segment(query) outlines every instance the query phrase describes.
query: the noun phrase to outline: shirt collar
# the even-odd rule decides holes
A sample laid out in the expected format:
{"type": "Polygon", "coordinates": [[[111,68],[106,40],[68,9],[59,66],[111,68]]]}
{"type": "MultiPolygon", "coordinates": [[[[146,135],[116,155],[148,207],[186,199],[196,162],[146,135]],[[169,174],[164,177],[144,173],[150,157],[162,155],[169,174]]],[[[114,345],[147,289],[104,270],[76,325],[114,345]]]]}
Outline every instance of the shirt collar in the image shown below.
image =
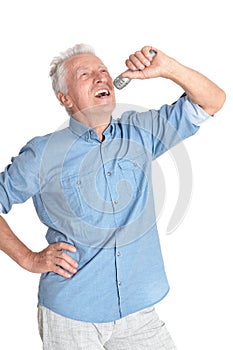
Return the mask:
{"type": "Polygon", "coordinates": [[[81,123],[72,117],[71,116],[69,123],[69,127],[72,132],[81,137],[86,134],[89,130],[90,128],[87,126],[81,123]]]}
{"type": "MultiPolygon", "coordinates": [[[[91,134],[91,133],[95,132],[93,129],[81,123],[72,117],[70,117],[69,125],[69,129],[74,133],[80,137],[85,138],[83,139],[88,140],[89,137],[86,137],[86,136],[91,134]]],[[[106,130],[105,129],[104,135],[108,135],[109,133],[112,137],[113,136],[115,123],[114,119],[111,116],[111,119],[110,124],[106,130]]]]}

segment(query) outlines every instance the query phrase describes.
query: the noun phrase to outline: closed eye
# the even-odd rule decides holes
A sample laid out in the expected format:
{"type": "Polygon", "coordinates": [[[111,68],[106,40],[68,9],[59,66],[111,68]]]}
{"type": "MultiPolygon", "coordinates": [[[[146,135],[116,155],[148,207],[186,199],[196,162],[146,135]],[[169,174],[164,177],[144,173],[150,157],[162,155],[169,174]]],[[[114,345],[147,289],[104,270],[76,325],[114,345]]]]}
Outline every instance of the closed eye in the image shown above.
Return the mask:
{"type": "Polygon", "coordinates": [[[80,79],[87,79],[89,76],[89,72],[83,71],[85,72],[80,73],[78,77],[80,79]]]}
{"type": "Polygon", "coordinates": [[[109,74],[108,69],[105,67],[101,67],[100,70],[101,73],[104,73],[109,74]]]}

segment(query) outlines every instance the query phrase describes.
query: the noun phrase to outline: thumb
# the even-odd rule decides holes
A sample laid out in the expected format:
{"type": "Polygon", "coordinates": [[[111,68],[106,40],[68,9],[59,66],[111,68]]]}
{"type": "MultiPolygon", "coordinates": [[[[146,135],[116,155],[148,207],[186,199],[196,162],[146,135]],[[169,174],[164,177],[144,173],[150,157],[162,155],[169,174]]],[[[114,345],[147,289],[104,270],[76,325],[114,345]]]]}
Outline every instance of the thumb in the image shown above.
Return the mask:
{"type": "Polygon", "coordinates": [[[119,75],[124,78],[135,79],[140,79],[144,78],[144,75],[142,71],[138,70],[132,71],[134,70],[127,70],[125,71],[119,75]]]}

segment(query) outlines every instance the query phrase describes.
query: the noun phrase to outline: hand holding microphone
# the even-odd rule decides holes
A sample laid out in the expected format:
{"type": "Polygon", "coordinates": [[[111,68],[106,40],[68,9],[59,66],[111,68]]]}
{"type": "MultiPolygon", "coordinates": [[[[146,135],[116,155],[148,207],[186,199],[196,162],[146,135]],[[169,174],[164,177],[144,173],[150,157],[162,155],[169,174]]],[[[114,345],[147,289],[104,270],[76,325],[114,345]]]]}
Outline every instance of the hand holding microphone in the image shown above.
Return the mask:
{"type": "MultiPolygon", "coordinates": [[[[131,79],[127,77],[122,77],[120,74],[113,82],[114,86],[118,89],[123,89],[126,85],[127,87],[128,83],[132,80],[131,79]]],[[[153,59],[156,56],[157,52],[151,48],[150,53],[153,59]]]]}

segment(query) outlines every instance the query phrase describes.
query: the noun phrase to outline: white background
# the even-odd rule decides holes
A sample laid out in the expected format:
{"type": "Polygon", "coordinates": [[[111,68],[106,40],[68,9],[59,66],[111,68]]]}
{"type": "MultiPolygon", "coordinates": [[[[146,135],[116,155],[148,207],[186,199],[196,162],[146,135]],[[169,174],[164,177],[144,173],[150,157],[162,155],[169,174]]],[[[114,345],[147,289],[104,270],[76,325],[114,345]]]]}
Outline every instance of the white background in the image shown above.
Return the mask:
{"type": "MultiPolygon", "coordinates": [[[[232,171],[230,167],[232,147],[232,55],[231,42],[232,24],[230,4],[228,0],[164,1],[93,1],[53,0],[36,2],[27,0],[2,2],[0,11],[1,55],[0,113],[1,117],[0,138],[0,169],[3,170],[10,160],[28,140],[37,135],[42,135],[53,131],[67,119],[66,114],[53,95],[48,75],[49,65],[55,55],[76,43],[84,42],[93,45],[97,53],[109,68],[113,77],[125,69],[124,62],[128,55],[147,44],[154,46],[174,57],[182,63],[200,71],[220,85],[227,92],[227,101],[222,110],[193,137],[184,142],[191,160],[194,180],[191,204],[183,222],[173,234],[166,236],[166,228],[176,201],[178,190],[177,172],[168,154],[159,159],[166,181],[166,202],[158,223],[164,257],[171,288],[169,295],[158,305],[158,312],[165,321],[176,343],[179,350],[233,349],[232,328],[233,302],[231,237],[232,231],[232,171]]],[[[23,270],[1,252],[0,255],[0,348],[5,350],[20,349],[41,350],[41,344],[37,329],[36,313],[37,291],[39,276],[23,270]]],[[[147,81],[135,81],[122,91],[116,91],[118,102],[131,103],[150,108],[158,108],[164,103],[171,103],[179,97],[181,90],[170,81],[158,79],[147,81]]],[[[46,246],[44,235],[46,230],[36,217],[32,204],[29,200],[25,205],[14,207],[7,217],[11,227],[32,250],[38,251],[46,246]]]]}

